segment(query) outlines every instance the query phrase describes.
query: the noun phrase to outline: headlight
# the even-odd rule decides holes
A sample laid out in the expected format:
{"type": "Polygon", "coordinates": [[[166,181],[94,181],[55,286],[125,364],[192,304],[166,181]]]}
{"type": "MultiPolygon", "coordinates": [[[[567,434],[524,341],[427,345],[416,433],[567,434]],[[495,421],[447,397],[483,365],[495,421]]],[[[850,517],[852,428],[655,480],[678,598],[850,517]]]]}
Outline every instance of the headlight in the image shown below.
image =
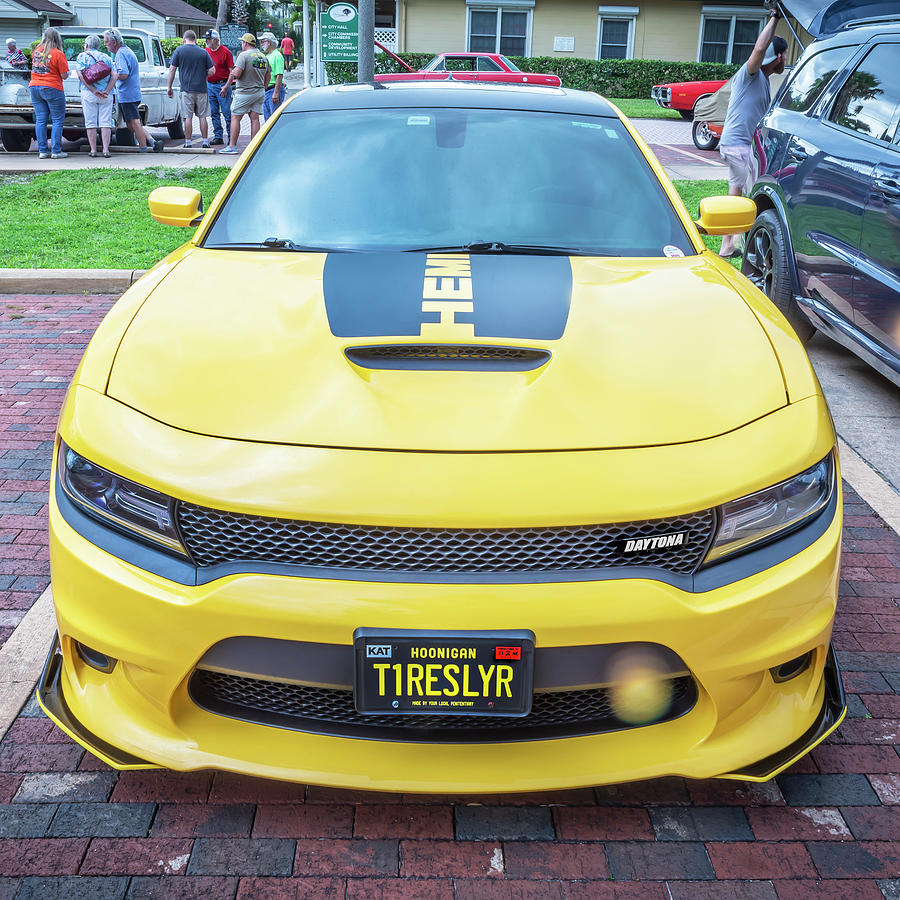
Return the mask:
{"type": "Polygon", "coordinates": [[[719,525],[717,533],[706,559],[707,563],[767,541],[799,527],[818,513],[826,506],[834,489],[834,461],[832,452],[817,464],[794,477],[773,486],[725,504],[719,510],[719,525]]]}
{"type": "Polygon", "coordinates": [[[116,475],[92,463],[61,442],[59,452],[59,473],[62,486],[69,498],[87,512],[113,526],[187,557],[175,525],[175,499],[116,475]]]}

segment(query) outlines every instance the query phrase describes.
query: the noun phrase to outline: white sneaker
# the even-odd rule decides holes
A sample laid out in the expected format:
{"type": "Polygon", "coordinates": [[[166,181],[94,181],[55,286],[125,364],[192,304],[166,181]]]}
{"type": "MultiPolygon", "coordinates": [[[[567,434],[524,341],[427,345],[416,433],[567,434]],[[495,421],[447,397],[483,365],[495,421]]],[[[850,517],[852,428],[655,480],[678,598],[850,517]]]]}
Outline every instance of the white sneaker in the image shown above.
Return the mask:
{"type": "Polygon", "coordinates": [[[58,153],[51,153],[51,159],[59,159],[68,157],[67,153],[62,151],[58,153]]]}
{"type": "Polygon", "coordinates": [[[192,148],[192,142],[186,140],[183,145],[183,148],[192,148]]]}
{"type": "Polygon", "coordinates": [[[39,153],[39,159],[45,159],[50,158],[50,153],[46,151],[42,151],[40,152],[39,153]]]}
{"type": "Polygon", "coordinates": [[[218,151],[218,153],[223,154],[238,154],[240,151],[235,147],[229,145],[218,151]]]}

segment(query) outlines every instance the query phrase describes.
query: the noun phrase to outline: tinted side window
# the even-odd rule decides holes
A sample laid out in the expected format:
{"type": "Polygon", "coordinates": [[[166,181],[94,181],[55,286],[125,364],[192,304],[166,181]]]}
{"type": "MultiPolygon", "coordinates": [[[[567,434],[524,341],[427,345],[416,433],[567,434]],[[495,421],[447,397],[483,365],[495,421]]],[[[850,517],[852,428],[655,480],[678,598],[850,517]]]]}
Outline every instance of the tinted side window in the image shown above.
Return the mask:
{"type": "Polygon", "coordinates": [[[824,91],[827,86],[852,53],[854,48],[846,47],[836,47],[822,51],[809,58],[799,69],[785,91],[779,105],[783,108],[801,112],[809,110],[824,91]]]}
{"type": "Polygon", "coordinates": [[[832,121],[842,126],[890,143],[893,131],[892,122],[900,100],[900,44],[893,43],[876,45],[861,62],[848,79],[836,98],[830,117],[832,121]]]}

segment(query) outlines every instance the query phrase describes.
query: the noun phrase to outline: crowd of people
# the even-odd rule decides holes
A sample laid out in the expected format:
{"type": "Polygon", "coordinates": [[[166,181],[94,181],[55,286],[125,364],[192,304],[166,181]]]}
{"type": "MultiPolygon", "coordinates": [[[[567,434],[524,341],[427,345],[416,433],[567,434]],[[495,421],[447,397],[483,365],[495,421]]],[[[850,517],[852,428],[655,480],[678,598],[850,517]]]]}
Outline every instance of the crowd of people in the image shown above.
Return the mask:
{"type": "MultiPolygon", "coordinates": [[[[288,36],[280,41],[268,31],[259,38],[248,32],[241,38],[241,51],[235,60],[230,50],[221,43],[219,34],[214,28],[205,32],[205,48],[198,45],[196,32],[186,31],[169,64],[167,94],[173,98],[176,73],[180,83],[180,113],[184,126],[184,147],[192,147],[193,117],[199,119],[201,147],[222,146],[221,153],[239,154],[236,144],[244,115],[249,117],[251,138],[260,130],[260,115],[267,120],[285,100],[284,76],[293,61],[294,41],[288,36]],[[209,119],[214,133],[209,139],[209,119]]],[[[109,157],[116,102],[125,124],[137,141],[139,152],[163,151],[163,142],[150,137],[140,119],[141,85],[138,59],[124,41],[118,29],[111,28],[98,35],[86,36],[83,49],[72,62],[71,68],[79,82],[81,103],[91,157],[109,157]]],[[[66,108],[63,80],[71,73],[59,30],[49,26],[32,54],[29,90],[35,113],[35,133],[40,158],[60,159],[69,155],[62,150],[62,134],[66,108]]],[[[13,38],[8,38],[6,61],[15,68],[28,68],[28,60],[13,38]]]]}

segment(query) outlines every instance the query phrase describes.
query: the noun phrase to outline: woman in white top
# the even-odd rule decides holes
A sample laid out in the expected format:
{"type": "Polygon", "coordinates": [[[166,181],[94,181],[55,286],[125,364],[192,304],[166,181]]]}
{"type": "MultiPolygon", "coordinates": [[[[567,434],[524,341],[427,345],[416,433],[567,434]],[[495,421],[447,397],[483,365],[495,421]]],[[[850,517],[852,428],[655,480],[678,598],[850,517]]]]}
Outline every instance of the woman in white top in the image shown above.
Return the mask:
{"type": "Polygon", "coordinates": [[[91,157],[97,157],[97,128],[101,131],[103,157],[110,158],[109,148],[111,135],[114,100],[110,88],[115,82],[115,74],[113,60],[109,55],[101,50],[101,38],[97,35],[89,35],[84,41],[84,51],[78,55],[75,65],[77,76],[81,84],[81,98],[91,157]]]}

